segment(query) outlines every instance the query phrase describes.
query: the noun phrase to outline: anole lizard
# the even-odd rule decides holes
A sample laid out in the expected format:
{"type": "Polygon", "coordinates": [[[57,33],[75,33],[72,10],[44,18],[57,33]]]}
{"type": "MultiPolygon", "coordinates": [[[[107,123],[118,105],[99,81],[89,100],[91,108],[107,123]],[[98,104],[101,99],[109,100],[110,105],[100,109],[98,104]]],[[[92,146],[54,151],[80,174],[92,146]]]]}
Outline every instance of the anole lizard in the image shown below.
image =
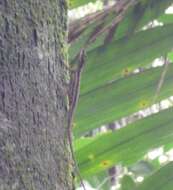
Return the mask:
{"type": "Polygon", "coordinates": [[[86,190],[85,186],[83,182],[83,180],[80,174],[80,173],[75,157],[73,149],[72,140],[72,129],[73,125],[72,125],[74,114],[78,100],[79,97],[80,85],[81,74],[83,70],[85,62],[85,51],[86,50],[82,49],[77,57],[79,62],[77,68],[74,70],[71,69],[70,72],[70,80],[68,96],[69,96],[69,102],[68,119],[68,128],[67,130],[69,143],[73,160],[74,160],[75,168],[76,171],[78,176],[79,176],[81,183],[82,186],[84,190],[86,190]]]}

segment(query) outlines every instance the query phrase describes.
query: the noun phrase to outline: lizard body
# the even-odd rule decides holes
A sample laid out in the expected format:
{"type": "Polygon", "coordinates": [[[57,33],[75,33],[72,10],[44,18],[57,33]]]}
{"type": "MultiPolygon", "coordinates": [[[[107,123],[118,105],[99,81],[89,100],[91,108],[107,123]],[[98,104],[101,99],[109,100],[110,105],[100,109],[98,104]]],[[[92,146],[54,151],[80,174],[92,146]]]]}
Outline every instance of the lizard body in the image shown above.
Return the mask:
{"type": "Polygon", "coordinates": [[[69,143],[73,160],[74,160],[75,168],[76,171],[78,176],[79,176],[81,183],[82,186],[84,190],[86,190],[86,189],[81,176],[79,170],[75,157],[73,149],[72,140],[72,124],[75,111],[79,96],[80,88],[80,84],[81,74],[83,70],[85,62],[85,52],[83,48],[80,52],[78,57],[79,63],[76,69],[70,71],[70,77],[69,94],[68,92],[69,99],[69,103],[68,120],[68,126],[67,130],[69,143]]]}

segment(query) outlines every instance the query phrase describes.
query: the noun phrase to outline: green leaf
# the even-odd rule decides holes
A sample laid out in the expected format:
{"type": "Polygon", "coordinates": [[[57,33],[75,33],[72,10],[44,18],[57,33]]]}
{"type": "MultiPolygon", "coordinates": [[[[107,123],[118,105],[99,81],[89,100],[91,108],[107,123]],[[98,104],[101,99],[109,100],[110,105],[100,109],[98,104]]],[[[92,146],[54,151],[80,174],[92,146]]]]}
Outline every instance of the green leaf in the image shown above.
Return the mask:
{"type": "Polygon", "coordinates": [[[97,11],[99,12],[95,13],[95,16],[92,15],[90,20],[87,15],[85,18],[77,20],[76,22],[70,24],[69,39],[70,40],[69,57],[70,61],[73,60],[82,47],[89,43],[89,48],[88,45],[86,50],[88,51],[97,47],[103,44],[103,43],[105,36],[108,33],[105,33],[97,38],[97,40],[91,43],[88,42],[91,37],[97,33],[97,32],[106,27],[115,19],[116,15],[113,8],[107,13],[105,13],[105,10],[97,11]]]}
{"type": "Polygon", "coordinates": [[[102,171],[115,165],[120,163],[127,166],[134,163],[143,157],[148,151],[152,149],[172,142],[173,134],[173,108],[165,110],[138,121],[114,132],[105,134],[101,136],[87,145],[81,149],[75,152],[81,174],[84,177],[90,176],[102,171]]]}
{"type": "MultiPolygon", "coordinates": [[[[163,12],[173,1],[171,0],[157,0],[157,4],[155,0],[150,0],[146,2],[143,6],[145,5],[144,9],[143,16],[136,16],[136,12],[135,11],[143,1],[141,0],[136,6],[130,7],[129,8],[126,15],[125,15],[123,20],[120,23],[117,28],[116,32],[114,36],[114,40],[120,39],[121,38],[125,36],[132,31],[138,30],[142,28],[144,25],[153,20],[163,13],[163,12]],[[136,23],[136,18],[138,18],[138,20],[136,23]]],[[[85,30],[82,30],[82,34],[81,32],[77,40],[73,41],[69,49],[70,60],[74,60],[73,59],[88,40],[88,39],[96,28],[99,28],[101,25],[102,27],[103,28],[113,24],[111,23],[116,19],[115,7],[114,9],[110,9],[109,14],[108,13],[105,17],[105,10],[99,12],[101,13],[98,13],[104,15],[104,17],[100,17],[100,20],[96,19],[96,20],[93,19],[86,25],[85,30]]],[[[91,50],[101,45],[103,45],[104,39],[107,34],[107,29],[102,35],[98,36],[94,42],[88,44],[87,51],[91,50]]],[[[77,25],[75,25],[75,28],[81,28],[82,23],[80,19],[79,21],[76,21],[77,25]]],[[[69,35],[74,32],[73,31],[69,31],[69,35]]]]}
{"type": "Polygon", "coordinates": [[[129,34],[131,30],[132,31],[139,30],[145,25],[157,18],[163,13],[165,9],[169,7],[173,2],[173,0],[149,0],[147,1],[139,1],[139,3],[133,8],[132,8],[126,16],[124,20],[120,25],[117,31],[117,38],[123,37],[125,35],[129,34]]]}
{"type": "Polygon", "coordinates": [[[82,6],[91,2],[95,2],[97,0],[69,0],[69,5],[70,9],[72,9],[76,8],[80,6],[82,6]]]}
{"type": "Polygon", "coordinates": [[[126,175],[122,178],[121,183],[121,190],[133,190],[134,189],[136,185],[132,178],[130,176],[126,175]]]}
{"type": "Polygon", "coordinates": [[[164,23],[164,24],[168,24],[173,23],[173,14],[165,14],[161,15],[158,19],[158,21],[164,23]]]}
{"type": "MultiPolygon", "coordinates": [[[[140,73],[123,78],[103,86],[90,92],[80,96],[77,109],[75,115],[75,126],[73,129],[75,136],[79,136],[92,129],[99,127],[104,124],[107,124],[121,118],[145,108],[150,106],[153,102],[153,98],[155,95],[157,87],[158,89],[158,84],[164,67],[159,67],[157,68],[152,68],[140,73]]],[[[157,98],[157,102],[172,95],[173,93],[172,83],[173,77],[173,64],[170,64],[167,72],[165,76],[165,79],[160,92],[157,98]]]]}
{"type": "Polygon", "coordinates": [[[101,190],[106,190],[111,189],[110,181],[108,177],[108,175],[106,171],[102,172],[98,173],[100,174],[94,176],[90,176],[87,178],[86,179],[93,188],[101,190]]]}
{"type": "Polygon", "coordinates": [[[135,188],[130,190],[133,190],[164,190],[172,190],[173,188],[173,162],[171,162],[169,163],[160,169],[152,175],[145,180],[144,181],[144,182],[135,188]]]}
{"type": "Polygon", "coordinates": [[[135,35],[129,39],[123,38],[115,42],[112,42],[107,46],[100,47],[93,50],[88,53],[85,67],[84,71],[82,75],[81,88],[81,95],[108,82],[122,77],[137,68],[151,63],[154,59],[166,54],[173,46],[173,25],[164,25],[166,26],[158,27],[144,31],[140,32],[135,35]]]}
{"type": "Polygon", "coordinates": [[[164,148],[165,153],[166,152],[172,149],[173,149],[173,143],[172,142],[170,143],[165,145],[164,148]]]}
{"type": "Polygon", "coordinates": [[[89,137],[85,138],[80,138],[74,141],[75,152],[76,151],[77,151],[85,146],[90,143],[94,140],[92,137],[89,137]]]}
{"type": "Polygon", "coordinates": [[[173,62],[173,52],[169,52],[167,55],[167,59],[168,58],[170,62],[173,62]]]}

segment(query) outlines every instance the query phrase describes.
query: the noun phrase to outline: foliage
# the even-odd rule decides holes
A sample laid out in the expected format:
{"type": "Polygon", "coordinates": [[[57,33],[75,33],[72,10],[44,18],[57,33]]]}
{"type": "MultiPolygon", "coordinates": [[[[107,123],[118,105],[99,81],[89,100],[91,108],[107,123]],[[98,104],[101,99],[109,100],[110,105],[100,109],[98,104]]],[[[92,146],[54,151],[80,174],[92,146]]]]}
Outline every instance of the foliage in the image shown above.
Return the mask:
{"type": "MultiPolygon", "coordinates": [[[[155,104],[159,105],[162,100],[167,99],[173,95],[172,81],[173,77],[173,55],[172,51],[173,45],[173,14],[165,14],[165,10],[173,3],[173,0],[122,0],[101,10],[74,21],[71,21],[69,25],[69,59],[72,66],[79,63],[77,57],[83,47],[86,52],[86,61],[81,81],[79,101],[77,107],[74,120],[74,128],[73,130],[75,138],[74,144],[76,157],[82,177],[96,188],[102,183],[99,189],[111,189],[109,169],[117,165],[121,165],[126,171],[130,171],[133,175],[132,176],[126,175],[120,181],[121,185],[120,190],[144,190],[153,189],[173,190],[173,185],[172,181],[173,175],[173,163],[171,162],[163,166],[156,160],[150,160],[146,159],[146,154],[151,150],[158,147],[163,146],[167,152],[173,147],[172,141],[173,129],[173,121],[172,117],[173,113],[172,102],[167,109],[157,109],[157,113],[150,112],[146,117],[132,118],[129,125],[127,121],[125,128],[112,130],[108,127],[110,123],[119,121],[126,116],[126,120],[136,113],[139,117],[139,111],[150,108],[155,104]],[[162,59],[162,66],[152,67],[152,62],[157,58],[162,59]],[[140,174],[146,178],[142,183],[138,184],[135,179],[140,174]],[[102,125],[106,126],[106,132],[102,135],[100,128],[102,125]],[[157,25],[152,23],[157,20],[162,23],[157,25]]],[[[70,8],[77,8],[95,0],[70,0],[70,8]]]]}

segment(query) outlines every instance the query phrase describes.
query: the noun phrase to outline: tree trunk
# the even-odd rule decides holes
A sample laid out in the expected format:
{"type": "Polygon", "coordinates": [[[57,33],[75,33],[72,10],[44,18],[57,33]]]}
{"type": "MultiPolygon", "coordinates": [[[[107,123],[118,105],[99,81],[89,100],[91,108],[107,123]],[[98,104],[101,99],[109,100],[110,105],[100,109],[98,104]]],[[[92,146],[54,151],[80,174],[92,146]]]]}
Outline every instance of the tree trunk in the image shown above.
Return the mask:
{"type": "Polygon", "coordinates": [[[66,56],[66,17],[67,9],[65,0],[0,0],[0,190],[72,190],[71,163],[71,159],[67,136],[67,114],[68,108],[67,95],[65,91],[68,75],[65,65],[67,63],[66,56]]]}

